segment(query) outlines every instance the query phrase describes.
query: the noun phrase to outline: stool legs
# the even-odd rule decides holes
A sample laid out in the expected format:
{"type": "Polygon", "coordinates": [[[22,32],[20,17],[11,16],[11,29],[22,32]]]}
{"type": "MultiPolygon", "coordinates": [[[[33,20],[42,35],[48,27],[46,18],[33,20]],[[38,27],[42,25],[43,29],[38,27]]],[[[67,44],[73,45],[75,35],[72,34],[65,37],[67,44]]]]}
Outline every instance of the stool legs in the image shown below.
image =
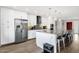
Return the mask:
{"type": "Polygon", "coordinates": [[[58,40],[58,52],[60,52],[60,40],[58,40]]]}
{"type": "Polygon", "coordinates": [[[65,40],[63,36],[62,40],[63,42],[63,46],[65,49],[65,40]]]}
{"type": "Polygon", "coordinates": [[[65,41],[64,36],[62,39],[58,39],[58,52],[60,52],[60,41],[64,42],[63,43],[63,47],[65,48],[65,41]]]}

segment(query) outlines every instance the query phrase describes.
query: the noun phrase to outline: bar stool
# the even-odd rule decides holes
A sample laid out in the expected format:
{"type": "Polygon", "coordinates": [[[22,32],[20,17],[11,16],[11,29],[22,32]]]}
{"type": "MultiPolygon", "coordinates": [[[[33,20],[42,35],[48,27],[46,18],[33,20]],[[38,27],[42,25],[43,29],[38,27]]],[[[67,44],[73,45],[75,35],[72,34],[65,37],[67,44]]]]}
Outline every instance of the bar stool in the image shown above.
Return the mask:
{"type": "Polygon", "coordinates": [[[64,49],[65,47],[65,37],[62,37],[63,45],[64,49]]]}
{"type": "Polygon", "coordinates": [[[57,44],[58,48],[58,52],[60,52],[60,47],[61,49],[60,44],[61,40],[63,42],[63,46],[65,49],[65,41],[64,37],[58,36],[57,40],[58,46],[57,44]]]}
{"type": "Polygon", "coordinates": [[[71,41],[71,38],[70,33],[68,36],[69,40],[69,45],[71,41]]]}
{"type": "Polygon", "coordinates": [[[63,45],[64,49],[65,47],[65,41],[67,34],[66,33],[62,35],[63,45]]]}
{"type": "Polygon", "coordinates": [[[71,42],[71,33],[67,33],[68,41],[69,39],[69,45],[71,42]]]}

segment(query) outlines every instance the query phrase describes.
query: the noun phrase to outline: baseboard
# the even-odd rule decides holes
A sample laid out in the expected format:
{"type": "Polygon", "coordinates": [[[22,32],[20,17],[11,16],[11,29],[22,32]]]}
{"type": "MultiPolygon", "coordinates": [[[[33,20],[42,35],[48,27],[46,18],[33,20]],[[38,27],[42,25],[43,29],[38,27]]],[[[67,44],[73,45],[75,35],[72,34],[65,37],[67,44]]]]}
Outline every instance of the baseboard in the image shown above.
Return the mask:
{"type": "MultiPolygon", "coordinates": [[[[13,42],[1,45],[0,46],[1,47],[11,45],[15,44],[19,44],[27,41],[22,41],[24,42],[17,42],[19,43],[13,42]]],[[[29,41],[37,38],[33,38],[31,39],[26,40],[29,41]]]]}
{"type": "Polygon", "coordinates": [[[13,42],[9,43],[0,45],[0,47],[5,46],[11,45],[15,43],[16,42],[13,42]]]}

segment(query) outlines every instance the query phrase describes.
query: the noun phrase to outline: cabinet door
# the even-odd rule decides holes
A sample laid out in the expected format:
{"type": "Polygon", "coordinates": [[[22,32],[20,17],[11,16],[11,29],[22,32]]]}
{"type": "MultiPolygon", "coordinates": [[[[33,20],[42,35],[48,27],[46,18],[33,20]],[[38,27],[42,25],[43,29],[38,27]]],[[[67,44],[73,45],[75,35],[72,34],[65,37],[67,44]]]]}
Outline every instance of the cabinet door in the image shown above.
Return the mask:
{"type": "Polygon", "coordinates": [[[11,43],[15,41],[15,37],[14,34],[15,34],[14,30],[15,32],[14,27],[14,11],[13,10],[9,10],[9,14],[8,25],[8,29],[9,33],[8,31],[9,35],[9,37],[8,35],[9,39],[8,43],[11,43]]]}
{"type": "Polygon", "coordinates": [[[28,15],[28,26],[32,26],[36,25],[36,16],[34,15],[28,15]]]}
{"type": "Polygon", "coordinates": [[[34,30],[32,31],[28,31],[28,39],[31,39],[36,37],[35,33],[36,33],[34,30]]]}
{"type": "Polygon", "coordinates": [[[2,9],[1,7],[1,44],[7,44],[8,38],[9,40],[8,35],[8,28],[7,30],[8,26],[7,23],[8,25],[7,21],[8,23],[7,18],[8,17],[7,10],[6,9],[2,9]]]}
{"type": "Polygon", "coordinates": [[[13,11],[5,8],[2,8],[1,11],[1,31],[2,37],[1,38],[1,42],[2,46],[4,44],[12,43],[14,40],[14,36],[13,31],[14,33],[13,27],[14,29],[13,24],[15,22],[11,21],[15,19],[11,18],[14,17],[12,15],[13,13],[11,12],[13,11]]]}
{"type": "Polygon", "coordinates": [[[28,39],[32,39],[33,38],[32,35],[32,31],[28,31],[28,39]]]}
{"type": "Polygon", "coordinates": [[[33,38],[36,38],[36,31],[34,30],[33,29],[32,34],[33,38]]]}
{"type": "Polygon", "coordinates": [[[7,44],[8,42],[9,37],[8,36],[8,29],[6,28],[7,29],[3,29],[3,34],[2,32],[1,36],[2,34],[1,41],[2,46],[3,44],[7,44]]]}

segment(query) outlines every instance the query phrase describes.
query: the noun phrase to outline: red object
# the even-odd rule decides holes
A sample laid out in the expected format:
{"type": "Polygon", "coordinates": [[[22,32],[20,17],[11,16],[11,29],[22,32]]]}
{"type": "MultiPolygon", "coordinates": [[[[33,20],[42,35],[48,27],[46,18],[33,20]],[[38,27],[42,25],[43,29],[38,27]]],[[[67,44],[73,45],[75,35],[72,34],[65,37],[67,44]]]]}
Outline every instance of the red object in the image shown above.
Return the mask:
{"type": "Polygon", "coordinates": [[[67,22],[67,30],[72,30],[72,22],[67,22]]]}

